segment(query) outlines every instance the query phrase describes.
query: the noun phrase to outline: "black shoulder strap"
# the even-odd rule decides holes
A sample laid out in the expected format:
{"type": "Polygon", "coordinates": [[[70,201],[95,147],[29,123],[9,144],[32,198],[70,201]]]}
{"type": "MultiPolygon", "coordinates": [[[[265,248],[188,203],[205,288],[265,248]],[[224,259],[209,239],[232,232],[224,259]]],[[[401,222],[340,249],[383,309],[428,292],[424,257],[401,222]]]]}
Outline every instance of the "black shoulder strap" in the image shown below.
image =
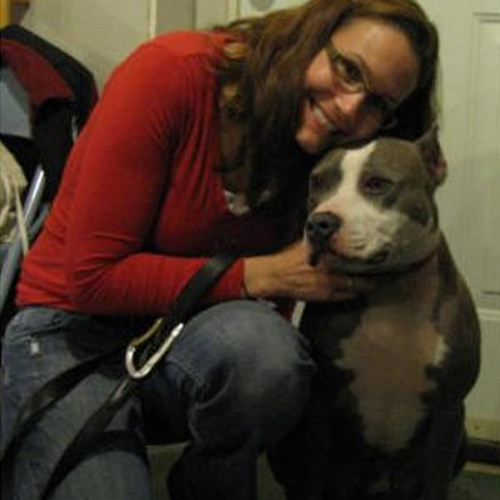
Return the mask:
{"type": "MultiPolygon", "coordinates": [[[[48,381],[44,386],[34,393],[21,410],[10,439],[1,457],[2,479],[2,497],[9,498],[8,492],[12,490],[12,471],[15,457],[22,444],[22,439],[50,406],[66,395],[82,380],[112,356],[116,356],[117,352],[113,352],[94,357],[48,381]]],[[[48,482],[39,498],[45,500],[65,477],[80,461],[91,453],[93,445],[117,412],[136,390],[139,380],[133,379],[127,374],[117,385],[109,397],[86,421],[81,429],[67,447],[52,472],[48,482]]],[[[237,258],[235,255],[225,253],[214,256],[199,270],[185,286],[169,312],[165,317],[161,329],[156,333],[155,337],[141,355],[146,356],[168,336],[173,328],[186,319],[199,306],[199,302],[237,258]]]]}

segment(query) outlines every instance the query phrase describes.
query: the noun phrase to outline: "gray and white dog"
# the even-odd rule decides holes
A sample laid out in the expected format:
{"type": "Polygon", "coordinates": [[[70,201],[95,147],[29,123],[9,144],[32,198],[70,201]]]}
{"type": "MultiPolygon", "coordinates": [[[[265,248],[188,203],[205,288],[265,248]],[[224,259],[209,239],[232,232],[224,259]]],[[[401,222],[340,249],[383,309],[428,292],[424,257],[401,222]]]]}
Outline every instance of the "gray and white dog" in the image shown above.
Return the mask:
{"type": "Polygon", "coordinates": [[[305,235],[310,251],[311,264],[354,275],[373,275],[378,283],[374,290],[354,300],[338,303],[313,303],[306,306],[300,328],[311,340],[319,368],[312,398],[301,422],[270,456],[270,461],[290,500],[445,500],[451,480],[462,466],[466,438],[464,427],[464,399],[478,376],[480,333],[476,311],[467,287],[455,265],[439,225],[434,193],[445,177],[446,169],[434,127],[419,140],[412,142],[391,138],[381,138],[351,149],[337,149],[327,154],[313,170],[310,181],[309,206],[305,235]]]}

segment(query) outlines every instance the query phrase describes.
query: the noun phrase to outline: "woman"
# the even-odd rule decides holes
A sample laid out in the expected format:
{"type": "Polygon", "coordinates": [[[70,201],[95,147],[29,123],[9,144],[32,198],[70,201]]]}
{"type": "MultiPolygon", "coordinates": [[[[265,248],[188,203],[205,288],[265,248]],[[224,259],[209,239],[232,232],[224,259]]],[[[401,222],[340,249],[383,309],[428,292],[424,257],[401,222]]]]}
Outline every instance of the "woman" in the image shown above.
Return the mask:
{"type": "MultiPolygon", "coordinates": [[[[187,440],[190,444],[169,478],[172,499],[255,499],[255,467],[258,454],[281,438],[297,420],[307,399],[314,366],[306,341],[281,313],[290,300],[347,300],[371,286],[369,282],[309,267],[300,238],[301,215],[309,169],[327,148],[372,137],[380,132],[411,138],[419,136],[435,118],[432,103],[437,61],[437,33],[414,0],[312,0],[302,6],[243,21],[209,32],[168,34],[143,45],[116,70],[70,156],[60,190],[43,232],[24,262],[17,300],[20,309],[6,333],[3,362],[7,373],[3,394],[2,439],[7,435],[22,401],[46,380],[74,364],[89,353],[105,349],[137,333],[128,319],[164,315],[184,284],[211,255],[227,249],[241,256],[209,293],[204,310],[191,319],[161,367],[141,385],[140,395],[119,411],[111,426],[114,437],[71,472],[54,494],[52,499],[150,499],[148,469],[142,458],[147,440],[187,440]]],[[[55,406],[25,440],[16,467],[15,499],[33,499],[65,445],[93,409],[100,405],[123,372],[122,365],[112,366],[86,379],[73,393],[55,406]]]]}

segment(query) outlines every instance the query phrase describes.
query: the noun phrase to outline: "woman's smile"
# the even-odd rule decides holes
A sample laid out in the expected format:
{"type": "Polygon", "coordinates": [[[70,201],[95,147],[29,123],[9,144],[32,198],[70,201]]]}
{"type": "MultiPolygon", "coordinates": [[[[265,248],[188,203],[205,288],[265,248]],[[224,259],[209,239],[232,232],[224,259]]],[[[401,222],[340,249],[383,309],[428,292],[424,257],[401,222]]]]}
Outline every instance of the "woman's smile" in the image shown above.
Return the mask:
{"type": "Polygon", "coordinates": [[[309,106],[313,116],[319,124],[320,128],[324,128],[331,132],[335,132],[335,126],[330,118],[318,103],[311,97],[309,100],[309,106]]]}

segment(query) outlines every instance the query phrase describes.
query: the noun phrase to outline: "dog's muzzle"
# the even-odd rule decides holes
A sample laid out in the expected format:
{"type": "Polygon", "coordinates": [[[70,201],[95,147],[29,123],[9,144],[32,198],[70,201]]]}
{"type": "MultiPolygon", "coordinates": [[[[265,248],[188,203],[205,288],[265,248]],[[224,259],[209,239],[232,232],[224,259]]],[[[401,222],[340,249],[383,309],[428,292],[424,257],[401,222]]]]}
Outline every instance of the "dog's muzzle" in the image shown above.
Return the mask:
{"type": "Polygon", "coordinates": [[[338,231],[342,224],[342,220],[337,216],[329,212],[315,212],[308,218],[305,229],[306,235],[312,248],[312,253],[310,257],[310,265],[316,265],[321,254],[330,251],[330,239],[333,234],[338,231]]]}

